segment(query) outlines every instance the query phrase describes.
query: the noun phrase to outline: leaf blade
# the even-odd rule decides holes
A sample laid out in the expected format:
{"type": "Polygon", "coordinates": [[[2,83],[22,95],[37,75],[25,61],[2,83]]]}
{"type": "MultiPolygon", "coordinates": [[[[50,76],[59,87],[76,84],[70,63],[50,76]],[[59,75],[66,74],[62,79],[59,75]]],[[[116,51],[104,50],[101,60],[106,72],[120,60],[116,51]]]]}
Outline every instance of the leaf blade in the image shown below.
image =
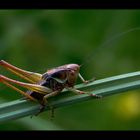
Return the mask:
{"type": "MultiPolygon", "coordinates": [[[[130,90],[139,89],[140,87],[140,71],[136,72],[134,72],[120,75],[107,78],[99,80],[97,80],[88,84],[84,84],[76,85],[76,88],[82,90],[89,90],[91,94],[98,94],[104,97],[127,91],[130,90]]],[[[7,121],[31,115],[38,112],[40,105],[36,103],[25,100],[16,100],[10,102],[1,104],[0,107],[0,121],[1,123],[7,121]]],[[[60,98],[57,100],[51,102],[50,104],[53,105],[54,108],[62,107],[68,105],[94,99],[96,98],[90,96],[86,94],[82,94],[84,95],[77,95],[69,97],[66,97],[62,99],[60,98]]],[[[70,91],[65,90],[64,89],[63,94],[66,94],[70,91]]],[[[46,110],[50,110],[51,109],[47,106],[46,105],[46,110]]]]}

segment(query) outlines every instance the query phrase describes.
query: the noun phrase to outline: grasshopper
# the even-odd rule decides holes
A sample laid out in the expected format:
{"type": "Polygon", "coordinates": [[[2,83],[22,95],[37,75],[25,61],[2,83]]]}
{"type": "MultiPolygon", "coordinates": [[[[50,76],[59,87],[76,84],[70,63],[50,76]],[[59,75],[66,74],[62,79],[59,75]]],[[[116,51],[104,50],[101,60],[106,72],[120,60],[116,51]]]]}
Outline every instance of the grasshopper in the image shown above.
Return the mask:
{"type": "MultiPolygon", "coordinates": [[[[80,65],[76,64],[68,64],[54,68],[49,70],[43,74],[27,71],[19,68],[15,66],[10,64],[7,62],[1,59],[0,64],[2,66],[13,73],[30,82],[30,83],[21,82],[16,80],[11,79],[2,75],[0,75],[0,82],[1,82],[11,88],[22,94],[28,99],[35,101],[37,101],[41,106],[39,111],[36,115],[44,111],[45,107],[48,102],[47,99],[50,97],[55,96],[60,93],[64,88],[77,94],[83,94],[87,93],[88,95],[88,92],[82,91],[75,88],[74,87],[75,84],[78,77],[80,78],[83,83],[88,83],[94,80],[94,79],[89,80],[89,81],[84,79],[79,72],[80,68],[80,65]],[[25,92],[14,86],[10,83],[12,83],[25,88],[28,90],[25,92]]],[[[95,97],[100,98],[101,96],[93,94],[89,94],[90,96],[94,96],[95,97]]]]}

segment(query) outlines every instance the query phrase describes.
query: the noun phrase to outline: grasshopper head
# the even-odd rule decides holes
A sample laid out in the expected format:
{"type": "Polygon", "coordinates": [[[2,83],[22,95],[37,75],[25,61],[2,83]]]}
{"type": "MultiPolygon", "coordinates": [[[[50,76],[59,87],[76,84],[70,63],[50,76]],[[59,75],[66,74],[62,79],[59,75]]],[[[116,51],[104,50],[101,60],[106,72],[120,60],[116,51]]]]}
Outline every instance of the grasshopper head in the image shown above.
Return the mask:
{"type": "Polygon", "coordinates": [[[68,82],[68,86],[70,87],[73,87],[77,79],[78,73],[79,75],[80,66],[77,64],[70,64],[66,65],[66,68],[69,70],[68,75],[68,80],[67,78],[68,82]]]}
{"type": "Polygon", "coordinates": [[[69,69],[75,72],[75,73],[79,73],[80,67],[78,64],[68,64],[67,67],[69,69]]]}

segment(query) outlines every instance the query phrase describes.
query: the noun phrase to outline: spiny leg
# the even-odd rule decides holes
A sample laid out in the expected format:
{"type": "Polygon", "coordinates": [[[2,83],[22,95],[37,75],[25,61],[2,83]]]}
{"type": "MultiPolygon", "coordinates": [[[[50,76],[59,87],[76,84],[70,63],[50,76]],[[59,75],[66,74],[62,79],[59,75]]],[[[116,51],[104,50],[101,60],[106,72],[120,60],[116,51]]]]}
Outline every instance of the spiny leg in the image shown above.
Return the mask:
{"type": "Polygon", "coordinates": [[[78,75],[82,82],[86,84],[91,82],[95,81],[96,78],[95,77],[90,80],[85,80],[80,73],[78,75]]]}
{"type": "Polygon", "coordinates": [[[13,73],[21,77],[22,78],[23,78],[28,81],[32,83],[35,83],[41,80],[42,76],[42,74],[31,72],[24,70],[21,69],[12,65],[7,62],[3,60],[1,60],[0,63],[1,67],[2,66],[13,73]]]}
{"type": "MultiPolygon", "coordinates": [[[[2,75],[0,75],[0,82],[4,83],[8,83],[7,85],[10,87],[11,87],[22,94],[24,92],[20,92],[22,91],[18,89],[10,84],[7,82],[11,82],[18,85],[26,88],[33,91],[38,92],[41,94],[44,94],[45,95],[43,99],[42,106],[39,113],[38,114],[43,111],[47,102],[47,101],[46,99],[52,96],[54,96],[61,91],[59,90],[52,92],[52,90],[46,87],[39,85],[35,84],[31,84],[17,81],[6,77],[2,75]]],[[[52,112],[53,112],[53,108],[51,107],[52,112]]],[[[25,94],[27,94],[26,92],[25,94]]]]}
{"type": "MultiPolygon", "coordinates": [[[[35,99],[27,93],[22,91],[22,90],[19,89],[9,83],[10,82],[14,83],[15,84],[19,85],[33,91],[37,92],[41,94],[44,94],[45,95],[43,99],[41,105],[42,103],[42,107],[40,109],[39,113],[37,113],[37,114],[41,113],[44,109],[47,102],[46,98],[47,99],[48,97],[55,96],[58,92],[59,94],[60,90],[52,92],[52,90],[46,87],[40,85],[34,84],[30,84],[17,81],[6,77],[2,75],[0,75],[0,82],[4,83],[5,84],[15,90],[19,92],[25,96],[26,97],[32,100],[36,100],[35,101],[37,100],[35,99]]],[[[52,115],[53,113],[53,109],[51,105],[50,109],[51,107],[52,115]]]]}
{"type": "Polygon", "coordinates": [[[67,88],[68,90],[73,92],[77,94],[89,94],[89,95],[97,98],[101,98],[103,96],[100,95],[92,94],[88,92],[83,91],[73,88],[67,88]]]}
{"type": "Polygon", "coordinates": [[[52,92],[52,90],[48,88],[37,84],[33,84],[21,82],[11,79],[2,75],[0,75],[0,82],[6,81],[12,83],[16,84],[20,86],[29,89],[27,90],[31,90],[37,92],[38,92],[45,95],[48,93],[52,92]]]}
{"type": "MultiPolygon", "coordinates": [[[[85,94],[85,93],[90,95],[91,96],[98,97],[96,98],[101,98],[103,96],[94,94],[90,94],[87,92],[81,91],[74,88],[73,88],[68,89],[74,92],[74,93],[81,94],[85,94]]],[[[90,80],[85,80],[80,73],[78,75],[80,79],[81,79],[83,83],[87,84],[91,82],[95,81],[96,78],[95,77],[90,80]]]]}
{"type": "Polygon", "coordinates": [[[35,99],[25,92],[21,90],[16,87],[5,81],[1,80],[2,83],[15,90],[20,93],[26,97],[28,97],[26,98],[34,101],[36,101],[36,99],[35,99]]]}

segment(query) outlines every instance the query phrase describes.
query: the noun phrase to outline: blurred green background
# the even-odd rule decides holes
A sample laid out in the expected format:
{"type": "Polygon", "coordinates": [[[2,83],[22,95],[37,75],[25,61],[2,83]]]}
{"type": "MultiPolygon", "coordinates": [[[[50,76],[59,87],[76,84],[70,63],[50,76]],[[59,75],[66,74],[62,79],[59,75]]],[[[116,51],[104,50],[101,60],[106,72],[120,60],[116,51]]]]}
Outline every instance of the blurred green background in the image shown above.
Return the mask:
{"type": "MultiPolygon", "coordinates": [[[[14,65],[26,70],[43,73],[48,69],[69,63],[85,64],[81,68],[81,73],[85,79],[89,79],[94,76],[99,79],[140,70],[140,29],[126,34],[103,45],[106,41],[111,39],[112,37],[125,31],[136,27],[140,27],[140,10],[0,10],[0,59],[5,60],[14,65]]],[[[137,90],[112,96],[98,100],[89,101],[60,108],[55,110],[55,117],[53,121],[50,120],[50,112],[45,112],[36,117],[30,118],[29,116],[21,119],[11,121],[0,125],[0,130],[140,130],[140,90],[137,90]]],[[[0,83],[0,103],[11,101],[21,98],[20,94],[0,83]]],[[[0,69],[0,73],[15,79],[22,80],[1,68],[0,69]]],[[[76,83],[80,83],[79,79],[76,83]]]]}

